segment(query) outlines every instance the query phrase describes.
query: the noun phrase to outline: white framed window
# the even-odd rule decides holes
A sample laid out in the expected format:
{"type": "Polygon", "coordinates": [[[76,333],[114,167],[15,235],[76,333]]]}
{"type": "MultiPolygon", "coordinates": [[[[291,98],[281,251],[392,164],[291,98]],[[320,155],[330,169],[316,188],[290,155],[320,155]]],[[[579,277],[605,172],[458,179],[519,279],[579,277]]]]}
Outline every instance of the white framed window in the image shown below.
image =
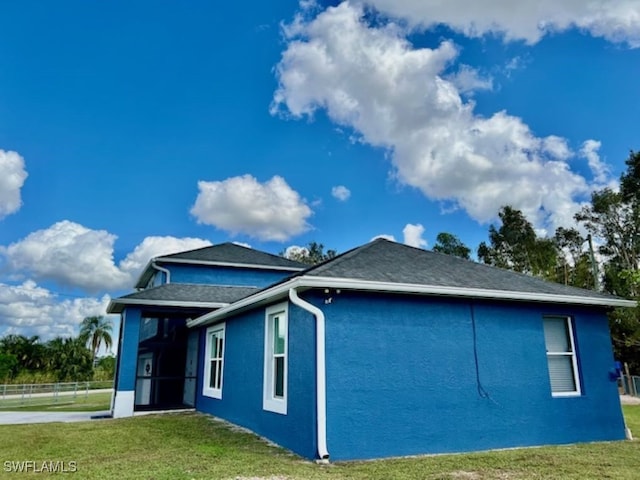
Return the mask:
{"type": "Polygon", "coordinates": [[[267,308],[265,316],[264,369],[263,398],[263,409],[282,414],[287,414],[287,383],[288,361],[288,304],[284,302],[267,308]]]}
{"type": "Polygon", "coordinates": [[[572,321],[570,317],[562,316],[545,316],[543,320],[547,359],[550,382],[553,396],[577,396],[581,394],[578,365],[572,321]]]}
{"type": "Polygon", "coordinates": [[[206,334],[205,362],[203,388],[202,394],[205,396],[220,399],[222,398],[225,340],[225,324],[223,323],[207,328],[206,334]]]}

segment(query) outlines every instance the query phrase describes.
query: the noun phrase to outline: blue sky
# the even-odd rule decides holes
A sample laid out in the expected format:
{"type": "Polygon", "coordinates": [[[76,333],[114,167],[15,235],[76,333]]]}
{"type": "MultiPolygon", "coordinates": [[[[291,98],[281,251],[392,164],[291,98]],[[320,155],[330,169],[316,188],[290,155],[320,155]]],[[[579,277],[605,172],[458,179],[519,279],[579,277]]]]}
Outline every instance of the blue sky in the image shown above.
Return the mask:
{"type": "Polygon", "coordinates": [[[152,256],[232,240],[274,253],[314,240],[341,252],[382,235],[423,248],[431,248],[439,231],[453,232],[475,250],[502,205],[511,204],[525,212],[541,234],[571,224],[573,214],[595,189],[615,185],[630,149],[639,149],[637,119],[640,112],[640,7],[637,0],[604,1],[544,0],[519,2],[517,10],[505,9],[500,1],[371,0],[365,3],[296,1],[232,3],[148,1],[96,3],[79,1],[27,1],[1,3],[0,74],[0,334],[73,335],[84,315],[102,314],[110,298],[129,292],[138,273],[152,256]]]}

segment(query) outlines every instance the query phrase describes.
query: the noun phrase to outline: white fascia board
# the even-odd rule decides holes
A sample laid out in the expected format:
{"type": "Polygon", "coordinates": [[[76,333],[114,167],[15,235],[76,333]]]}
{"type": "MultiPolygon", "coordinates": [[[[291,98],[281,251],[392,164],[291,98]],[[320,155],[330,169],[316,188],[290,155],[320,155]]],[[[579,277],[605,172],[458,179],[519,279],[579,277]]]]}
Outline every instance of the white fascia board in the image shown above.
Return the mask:
{"type": "Polygon", "coordinates": [[[114,299],[109,302],[106,310],[109,314],[116,306],[148,306],[171,307],[196,308],[222,308],[228,306],[230,303],[212,302],[200,302],[180,301],[162,300],[140,299],[114,299]]]}
{"type": "Polygon", "coordinates": [[[634,307],[638,304],[634,301],[615,298],[591,297],[500,290],[427,285],[372,281],[342,278],[307,276],[301,276],[252,295],[213,312],[206,314],[187,323],[190,328],[205,324],[209,324],[226,317],[240,310],[266,303],[287,295],[290,288],[302,289],[307,288],[330,288],[350,290],[411,294],[465,298],[473,298],[567,304],[576,305],[612,307],[634,307]]]}
{"type": "Polygon", "coordinates": [[[151,258],[147,263],[144,268],[139,275],[135,283],[134,284],[134,288],[142,288],[146,286],[146,282],[141,287],[140,285],[148,270],[152,265],[152,264],[155,260],[155,258],[151,258]]]}
{"type": "Polygon", "coordinates": [[[302,277],[297,277],[288,281],[270,288],[251,295],[220,309],[187,322],[187,327],[192,328],[198,326],[211,324],[234,313],[246,308],[256,306],[266,302],[275,300],[288,295],[289,289],[299,287],[299,282],[302,277]]]}
{"type": "Polygon", "coordinates": [[[306,268],[298,267],[273,266],[258,264],[249,264],[229,262],[199,260],[181,259],[175,259],[163,257],[158,257],[154,261],[164,263],[187,264],[213,266],[219,266],[239,268],[249,268],[266,270],[293,271],[297,272],[305,270],[306,268]]]}
{"type": "Polygon", "coordinates": [[[371,291],[433,295],[509,300],[558,303],[584,305],[620,307],[634,307],[638,304],[634,301],[616,298],[610,298],[591,296],[563,295],[544,293],[540,293],[459,287],[439,286],[358,280],[341,278],[323,277],[301,277],[305,287],[324,287],[371,291]]]}

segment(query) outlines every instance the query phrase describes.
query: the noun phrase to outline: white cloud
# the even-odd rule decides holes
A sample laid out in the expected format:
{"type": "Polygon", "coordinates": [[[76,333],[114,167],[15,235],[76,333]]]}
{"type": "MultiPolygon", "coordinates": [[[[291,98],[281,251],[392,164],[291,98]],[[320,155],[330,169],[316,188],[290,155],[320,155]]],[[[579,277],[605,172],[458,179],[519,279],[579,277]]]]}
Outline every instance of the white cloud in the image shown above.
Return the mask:
{"type": "Polygon", "coordinates": [[[229,232],[233,235],[242,233],[261,240],[284,241],[309,229],[307,218],[312,215],[312,211],[298,193],[290,187],[282,177],[275,176],[265,183],[259,183],[252,175],[245,175],[212,182],[202,181],[198,182],[199,193],[191,211],[199,223],[208,224],[229,232]]]}
{"type": "Polygon", "coordinates": [[[447,77],[447,80],[451,81],[458,90],[461,93],[470,95],[479,90],[493,90],[493,83],[491,78],[483,78],[477,70],[467,65],[460,65],[458,71],[447,77]]]}
{"type": "Polygon", "coordinates": [[[367,24],[361,7],[346,2],[329,8],[308,22],[299,24],[296,35],[288,38],[289,43],[276,70],[279,86],[275,92],[271,111],[295,117],[312,117],[317,110],[325,110],[334,123],[352,128],[364,143],[387,149],[397,181],[419,188],[429,198],[453,203],[479,222],[493,221],[501,206],[508,204],[522,210],[536,226],[570,224],[582,198],[593,188],[583,177],[571,171],[566,160],[573,155],[565,139],[557,136],[539,137],[519,118],[500,111],[487,118],[474,113],[474,102],[464,102],[456,85],[443,77],[459,53],[452,43],[445,41],[435,48],[415,48],[405,39],[403,30],[390,23],[373,27],[367,24]]]}
{"type": "Polygon", "coordinates": [[[598,151],[601,146],[601,142],[593,140],[588,140],[584,142],[580,151],[581,156],[587,159],[589,167],[594,177],[594,181],[600,184],[606,184],[610,179],[610,169],[600,158],[598,151]]]}
{"type": "Polygon", "coordinates": [[[47,229],[35,231],[22,240],[5,247],[0,247],[0,253],[5,257],[7,266],[14,272],[27,271],[37,280],[52,280],[60,284],[80,287],[90,291],[120,288],[130,283],[130,277],[115,266],[113,256],[113,246],[116,236],[103,230],[91,230],[79,224],[65,220],[57,223],[47,229]]]}
{"type": "MultiPolygon", "coordinates": [[[[19,285],[11,285],[0,283],[0,336],[14,333],[28,336],[38,335],[45,341],[57,336],[69,337],[77,335],[79,331],[79,326],[85,316],[104,315],[110,299],[109,295],[105,295],[100,298],[88,298],[60,299],[57,295],[46,289],[37,285],[34,281],[28,280],[19,285]]],[[[114,334],[117,327],[114,322],[114,334]]],[[[118,339],[114,335],[114,342],[118,339]]]]}
{"type": "Polygon", "coordinates": [[[338,185],[340,186],[334,186],[331,191],[332,196],[338,200],[343,202],[349,199],[351,195],[351,191],[346,187],[342,185],[338,185]]]}
{"type": "Polygon", "coordinates": [[[116,236],[104,230],[92,230],[79,224],[66,220],[57,223],[46,229],[35,231],[23,239],[0,249],[0,255],[4,260],[3,270],[12,278],[33,279],[37,281],[53,281],[62,286],[79,288],[88,292],[94,292],[132,288],[134,281],[149,260],[153,257],[211,245],[210,241],[194,238],[156,237],[148,237],[130,253],[117,266],[114,261],[114,244],[116,236]]]}
{"type": "Polygon", "coordinates": [[[403,232],[404,244],[414,247],[419,248],[425,248],[427,245],[427,241],[423,237],[425,229],[421,224],[408,224],[404,227],[403,232]]]}
{"type": "Polygon", "coordinates": [[[396,240],[394,236],[389,234],[381,234],[373,237],[370,241],[373,241],[380,238],[395,242],[396,240]]]}
{"type": "Polygon", "coordinates": [[[301,257],[299,256],[304,256],[308,255],[309,251],[306,247],[299,246],[295,245],[291,245],[285,249],[284,253],[284,257],[288,259],[295,259],[301,257]]]}
{"type": "Polygon", "coordinates": [[[209,246],[212,245],[210,241],[197,238],[178,238],[170,236],[151,236],[145,238],[140,244],[119,263],[120,269],[128,274],[130,280],[127,286],[131,287],[136,278],[149,261],[151,259],[156,257],[209,246]]]}
{"type": "Polygon", "coordinates": [[[558,32],[573,28],[581,29],[597,37],[603,37],[609,41],[626,43],[632,47],[640,47],[640,0],[520,0],[516,4],[502,0],[483,0],[479,1],[459,0],[367,0],[366,3],[375,7],[384,13],[404,19],[412,26],[428,28],[438,24],[444,24],[472,38],[489,34],[503,35],[506,40],[523,40],[529,43],[535,43],[548,33],[558,32]]]}
{"type": "Polygon", "coordinates": [[[232,243],[236,245],[238,245],[247,248],[251,248],[253,247],[249,244],[244,242],[233,241],[232,243]]]}
{"type": "Polygon", "coordinates": [[[22,205],[21,194],[21,189],[28,175],[25,166],[24,159],[17,153],[13,151],[5,151],[0,149],[0,219],[18,211],[22,205]]]}

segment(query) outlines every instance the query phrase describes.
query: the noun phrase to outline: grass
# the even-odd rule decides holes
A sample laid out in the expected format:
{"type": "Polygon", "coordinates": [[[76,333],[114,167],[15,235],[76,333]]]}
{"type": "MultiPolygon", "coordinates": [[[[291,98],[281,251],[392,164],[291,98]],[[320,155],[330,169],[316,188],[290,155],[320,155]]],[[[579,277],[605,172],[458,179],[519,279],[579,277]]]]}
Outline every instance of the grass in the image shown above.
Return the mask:
{"type": "Polygon", "coordinates": [[[55,402],[52,397],[36,398],[27,401],[25,405],[21,399],[0,399],[0,411],[24,411],[39,412],[56,411],[60,412],[71,411],[98,411],[110,409],[111,393],[107,392],[93,393],[90,390],[89,393],[79,392],[75,399],[71,395],[59,396],[55,402]]]}
{"type": "MultiPolygon", "coordinates": [[[[640,440],[498,451],[481,453],[408,458],[365,462],[349,462],[322,466],[306,461],[280,448],[271,446],[249,433],[237,431],[207,416],[194,413],[143,416],[125,419],[66,424],[24,425],[0,425],[0,438],[10,438],[11,442],[4,442],[0,454],[0,477],[6,461],[32,460],[36,462],[51,461],[77,462],[78,478],[95,479],[186,479],[266,479],[270,480],[317,479],[383,479],[466,480],[489,479],[513,480],[530,479],[637,479],[640,471],[640,440]]],[[[628,426],[640,435],[640,406],[624,406],[628,426]]],[[[39,475],[22,473],[19,478],[39,475]]],[[[5,472],[8,478],[16,477],[5,472]]]]}

